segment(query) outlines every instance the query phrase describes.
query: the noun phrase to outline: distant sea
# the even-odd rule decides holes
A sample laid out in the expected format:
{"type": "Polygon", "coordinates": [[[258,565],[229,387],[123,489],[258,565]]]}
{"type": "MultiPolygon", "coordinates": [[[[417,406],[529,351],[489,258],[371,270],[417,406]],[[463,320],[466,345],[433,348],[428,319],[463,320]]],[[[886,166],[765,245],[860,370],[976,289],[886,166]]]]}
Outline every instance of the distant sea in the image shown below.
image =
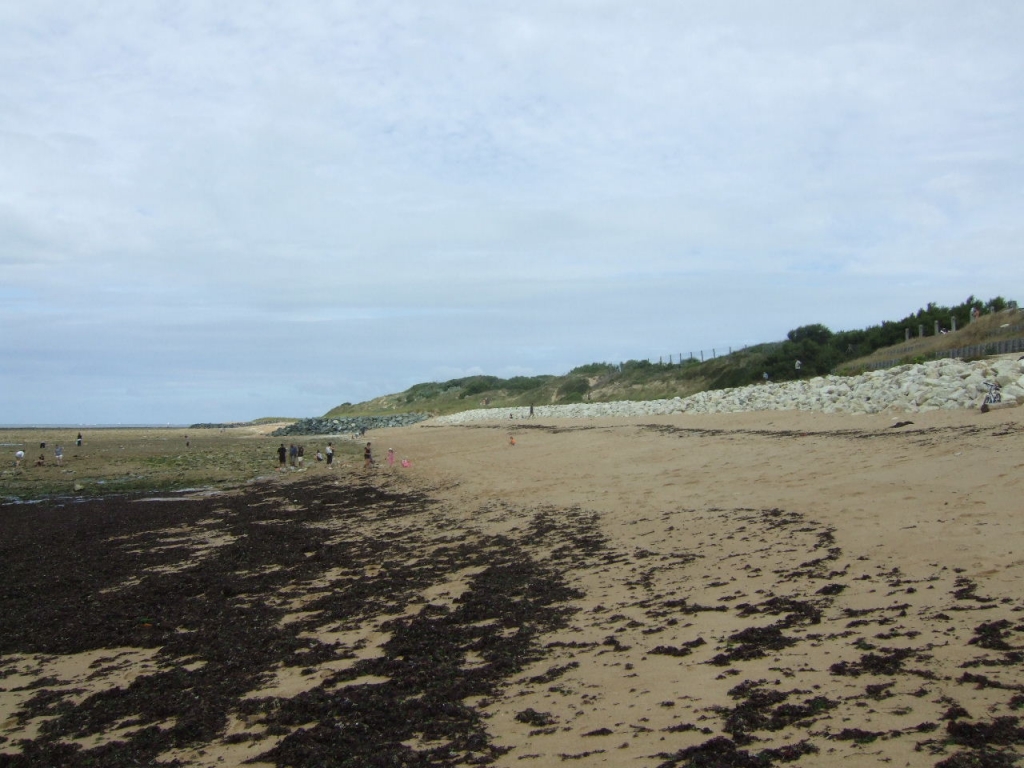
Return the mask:
{"type": "Polygon", "coordinates": [[[59,429],[76,430],[119,429],[167,429],[190,428],[189,424],[135,424],[129,423],[121,424],[116,424],[0,424],[0,429],[28,429],[51,430],[59,429]]]}

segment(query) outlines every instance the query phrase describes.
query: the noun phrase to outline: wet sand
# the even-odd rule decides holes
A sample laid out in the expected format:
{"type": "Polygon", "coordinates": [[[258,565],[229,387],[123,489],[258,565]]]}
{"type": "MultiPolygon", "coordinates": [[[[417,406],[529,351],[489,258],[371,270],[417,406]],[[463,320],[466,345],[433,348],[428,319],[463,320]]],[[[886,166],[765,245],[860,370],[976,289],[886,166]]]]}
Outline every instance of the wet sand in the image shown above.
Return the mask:
{"type": "Polygon", "coordinates": [[[4,580],[0,642],[0,765],[254,765],[761,766],[795,761],[802,765],[1004,766],[1024,753],[1024,524],[1021,517],[1024,409],[859,417],[786,412],[582,421],[529,420],[458,427],[417,426],[371,434],[379,458],[391,447],[411,465],[273,479],[234,494],[0,507],[4,580]]]}

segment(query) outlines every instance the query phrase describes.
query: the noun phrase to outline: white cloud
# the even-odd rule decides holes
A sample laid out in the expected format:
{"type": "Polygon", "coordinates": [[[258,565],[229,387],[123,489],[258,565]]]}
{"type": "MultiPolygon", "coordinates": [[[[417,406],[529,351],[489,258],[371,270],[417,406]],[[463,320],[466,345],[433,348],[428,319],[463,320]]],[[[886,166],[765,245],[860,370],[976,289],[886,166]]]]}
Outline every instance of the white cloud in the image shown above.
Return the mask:
{"type": "Polygon", "coordinates": [[[1015,33],[1024,23],[1024,6],[1006,0],[968,9],[959,3],[575,2],[477,3],[246,3],[42,3],[0,7],[0,361],[0,386],[23,393],[19,412],[27,420],[213,420],[295,412],[315,412],[452,371],[551,373],[582,363],[757,342],[810,322],[856,328],[905,314],[929,301],[957,303],[968,295],[1020,297],[1020,278],[977,265],[1019,258],[1024,146],[1024,60],[1015,33]],[[59,419],[53,397],[31,395],[58,377],[73,383],[59,419]],[[288,380],[311,401],[298,403],[288,380]]]}

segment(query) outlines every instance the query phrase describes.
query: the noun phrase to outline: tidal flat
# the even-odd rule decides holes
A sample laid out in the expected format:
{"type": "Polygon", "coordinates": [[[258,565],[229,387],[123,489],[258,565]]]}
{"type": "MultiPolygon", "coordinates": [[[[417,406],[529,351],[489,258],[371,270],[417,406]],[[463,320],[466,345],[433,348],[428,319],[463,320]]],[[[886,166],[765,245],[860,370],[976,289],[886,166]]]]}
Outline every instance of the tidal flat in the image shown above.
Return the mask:
{"type": "Polygon", "coordinates": [[[332,440],[338,452],[336,461],[343,462],[349,457],[361,456],[361,448],[351,439],[332,437],[277,438],[269,435],[279,424],[262,424],[224,428],[102,428],[98,429],[50,428],[0,429],[0,500],[29,501],[58,496],[92,497],[112,494],[193,489],[224,489],[268,477],[278,470],[277,446],[301,441],[305,448],[304,470],[317,472],[316,450],[332,440]],[[15,466],[15,454],[20,449],[26,454],[19,468],[15,466]],[[57,446],[63,446],[63,457],[59,465],[55,453],[57,446]],[[80,430],[83,436],[81,447],[75,443],[80,430]]]}

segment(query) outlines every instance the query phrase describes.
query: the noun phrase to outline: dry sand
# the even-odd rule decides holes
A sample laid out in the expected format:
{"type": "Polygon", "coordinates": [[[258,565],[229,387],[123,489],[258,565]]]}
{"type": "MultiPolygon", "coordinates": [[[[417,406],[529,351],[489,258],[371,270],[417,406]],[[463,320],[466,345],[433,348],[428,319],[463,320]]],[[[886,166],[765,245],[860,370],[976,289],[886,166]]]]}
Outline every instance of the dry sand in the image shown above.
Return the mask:
{"type": "MultiPolygon", "coordinates": [[[[366,482],[388,493],[425,493],[430,505],[374,518],[372,498],[356,513],[310,522],[330,542],[408,542],[428,560],[435,552],[486,546],[498,563],[503,542],[564,586],[560,618],[530,613],[530,650],[487,685],[460,700],[478,715],[489,744],[446,749],[445,732],[425,729],[403,740],[406,762],[318,762],[299,751],[268,753],[300,728],[325,743],[323,724],[274,721],[265,708],[227,711],[227,728],[200,747],[160,752],[159,761],[199,766],[236,765],[263,754],[261,765],[454,765],[489,759],[497,766],[667,766],[766,765],[796,760],[800,765],[1003,766],[1024,753],[1024,529],[1021,479],[1024,468],[1024,407],[993,412],[961,411],[892,416],[843,416],[787,412],[574,421],[534,420],[455,427],[417,426],[371,433],[379,464],[366,482]],[[381,460],[388,446],[413,466],[388,468],[381,460]]],[[[277,625],[344,652],[297,667],[281,665],[244,695],[249,701],[290,700],[317,692],[380,688],[410,651],[374,668],[398,630],[432,611],[441,617],[465,608],[489,563],[468,556],[422,584],[409,576],[389,604],[345,622],[325,613],[324,594],[402,571],[388,549],[377,559],[318,573],[316,579],[267,589],[259,601],[278,609],[277,625]]],[[[69,702],[121,686],[164,665],[150,646],[128,644],[105,657],[109,676],[93,676],[97,654],[11,653],[0,657],[0,751],[18,755],[20,739],[35,738],[45,718],[18,715],[38,691],[77,691],[69,702]]],[[[268,505],[281,517],[331,500],[363,480],[351,465],[334,476],[315,468],[324,496],[293,494],[277,477],[255,505],[268,505]]],[[[169,545],[190,547],[183,570],[233,540],[215,515],[164,535],[169,545]]],[[[496,664],[486,645],[517,637],[515,625],[489,615],[478,627],[502,626],[464,650],[455,669],[466,672],[496,664]]],[[[119,738],[109,733],[78,737],[84,749],[119,738]]]]}
{"type": "Polygon", "coordinates": [[[1004,654],[977,642],[974,629],[985,622],[1009,621],[1007,645],[1024,651],[1024,527],[1021,478],[1024,467],[1023,409],[980,414],[974,411],[915,414],[910,425],[892,427],[905,416],[844,417],[785,412],[566,423],[512,422],[455,434],[425,426],[404,435],[410,453],[423,455],[417,471],[450,479],[456,508],[471,509],[501,500],[519,509],[577,507],[599,514],[601,532],[625,558],[614,565],[585,567],[570,575],[586,594],[572,628],[560,639],[599,643],[584,652],[572,648],[542,661],[532,673],[571,661],[580,665],[559,677],[560,692],[543,685],[511,685],[502,704],[491,707],[490,728],[500,742],[516,747],[503,761],[509,766],[534,753],[539,764],[556,764],[563,755],[583,755],[576,764],[658,763],[645,757],[655,752],[671,753],[710,738],[697,731],[665,734],[674,724],[692,724],[721,735],[723,716],[742,703],[727,693],[739,682],[764,680],[764,690],[788,692],[791,705],[819,695],[840,703],[808,729],[757,730],[756,750],[811,737],[821,752],[800,762],[827,765],[854,757],[857,764],[932,765],[938,760],[918,744],[945,736],[945,714],[954,700],[980,722],[1016,714],[1024,684],[1020,658],[1003,667],[1004,654]],[[707,663],[729,647],[728,637],[749,625],[769,626],[788,614],[759,614],[770,597],[810,602],[823,612],[816,622],[797,622],[787,633],[801,642],[759,658],[719,666],[707,663]],[[914,653],[886,674],[834,674],[829,668],[905,647],[914,653]],[[527,707],[550,713],[558,728],[528,738],[514,715],[527,707]],[[730,610],[676,616],[666,605],[680,601],[730,610]],[[650,653],[655,647],[680,648],[700,638],[706,641],[684,657],[650,653]],[[630,650],[607,653],[601,642],[610,635],[630,650]],[[991,683],[962,682],[965,673],[984,674],[991,683]],[[868,695],[868,686],[891,684],[881,695],[868,695]],[[928,722],[940,725],[936,732],[914,730],[928,722]],[[844,589],[833,595],[819,594],[831,584],[844,589]],[[516,435],[516,447],[508,447],[504,434],[516,435]],[[861,739],[835,739],[860,730],[861,739]],[[605,728],[609,735],[585,736],[605,728]]]}

